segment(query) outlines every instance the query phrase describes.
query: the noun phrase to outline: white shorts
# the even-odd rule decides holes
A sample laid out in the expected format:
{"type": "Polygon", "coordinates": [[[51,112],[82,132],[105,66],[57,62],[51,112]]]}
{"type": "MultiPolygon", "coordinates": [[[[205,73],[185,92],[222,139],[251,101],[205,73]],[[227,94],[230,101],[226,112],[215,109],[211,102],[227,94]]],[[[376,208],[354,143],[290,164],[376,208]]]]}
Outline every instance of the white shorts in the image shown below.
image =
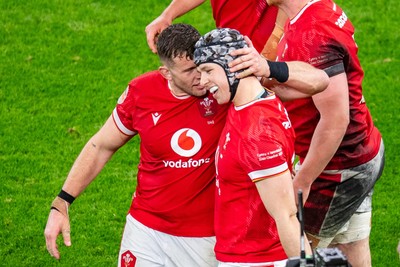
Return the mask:
{"type": "Polygon", "coordinates": [[[243,263],[225,262],[219,262],[218,267],[258,267],[285,267],[287,262],[287,260],[282,260],[280,261],[271,262],[259,263],[243,263]]]}
{"type": "Polygon", "coordinates": [[[175,236],[154,230],[142,224],[136,220],[129,214],[126,219],[126,223],[121,243],[118,261],[118,267],[179,267],[216,267],[217,263],[214,251],[215,241],[215,237],[193,237],[183,237],[175,236]]]}
{"type": "Polygon", "coordinates": [[[371,203],[372,195],[372,190],[369,195],[366,197],[361,205],[357,210],[351,217],[349,221],[342,227],[334,237],[330,238],[324,238],[313,236],[319,239],[319,244],[318,242],[317,248],[325,248],[331,245],[341,244],[345,244],[361,240],[369,237],[371,229],[371,211],[372,207],[371,203]]]}

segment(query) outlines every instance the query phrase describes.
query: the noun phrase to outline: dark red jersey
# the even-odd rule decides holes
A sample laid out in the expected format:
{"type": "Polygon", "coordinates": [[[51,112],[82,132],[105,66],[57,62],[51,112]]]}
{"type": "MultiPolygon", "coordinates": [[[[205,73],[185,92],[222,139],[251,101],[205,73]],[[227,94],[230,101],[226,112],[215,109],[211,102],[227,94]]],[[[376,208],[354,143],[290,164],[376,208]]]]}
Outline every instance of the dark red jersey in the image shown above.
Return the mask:
{"type": "MultiPolygon", "coordinates": [[[[345,72],[348,80],[350,122],[345,135],[336,153],[325,169],[343,169],[359,165],[370,160],[377,154],[381,140],[381,136],[378,130],[374,125],[362,93],[362,82],[364,74],[357,55],[358,48],[354,39],[354,28],[342,9],[330,0],[315,0],[309,2],[299,13],[286,24],[285,33],[278,47],[278,61],[291,61],[298,60],[307,62],[316,67],[324,70],[331,76],[345,72]]],[[[307,155],[312,136],[319,121],[319,113],[311,98],[297,100],[284,103],[296,133],[296,140],[295,149],[301,160],[307,155]]]]}
{"type": "Polygon", "coordinates": [[[278,8],[274,6],[268,6],[265,0],[211,0],[214,19],[218,28],[230,28],[238,30],[242,34],[248,36],[252,41],[255,48],[260,52],[263,48],[275,26],[276,19],[278,8]]]}

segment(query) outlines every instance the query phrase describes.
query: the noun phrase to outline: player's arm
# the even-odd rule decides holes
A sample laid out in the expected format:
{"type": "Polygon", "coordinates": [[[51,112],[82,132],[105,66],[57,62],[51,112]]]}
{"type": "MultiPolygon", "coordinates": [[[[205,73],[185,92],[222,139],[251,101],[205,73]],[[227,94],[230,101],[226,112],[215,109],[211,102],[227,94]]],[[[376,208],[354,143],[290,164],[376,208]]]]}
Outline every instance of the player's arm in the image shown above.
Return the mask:
{"type": "Polygon", "coordinates": [[[288,18],[285,12],[284,12],[280,9],[279,8],[275,24],[273,31],[269,37],[261,53],[265,58],[269,60],[274,61],[276,60],[276,56],[277,48],[279,42],[284,32],[284,29],[285,23],[288,18]]]}
{"type": "MultiPolygon", "coordinates": [[[[296,206],[291,175],[289,171],[283,173],[276,176],[258,181],[255,184],[266,209],[276,222],[280,240],[287,256],[290,257],[300,256],[300,225],[296,216],[297,210],[296,206]]],[[[307,255],[311,255],[311,249],[307,241],[305,247],[307,255]]]]}
{"type": "Polygon", "coordinates": [[[326,89],[329,84],[330,80],[325,71],[318,69],[307,63],[299,61],[281,62],[271,62],[262,57],[253,46],[249,38],[245,37],[249,47],[235,50],[231,52],[231,56],[237,56],[239,57],[229,63],[230,71],[235,72],[241,70],[245,71],[238,73],[237,77],[242,78],[250,75],[254,75],[261,78],[261,81],[264,86],[276,92],[283,101],[312,96],[326,89]]]}
{"type": "Polygon", "coordinates": [[[320,119],[312,137],[310,147],[300,169],[296,174],[294,180],[294,187],[296,193],[301,188],[304,194],[303,201],[306,201],[312,183],[320,174],[325,168],[336,152],[346,132],[349,122],[349,96],[347,78],[345,73],[341,73],[330,78],[330,84],[326,90],[312,97],[314,103],[320,114],[320,119]]]}
{"type": "Polygon", "coordinates": [[[307,97],[315,95],[323,91],[327,88],[330,83],[329,77],[325,71],[318,69],[307,63],[300,61],[292,61],[288,62],[281,62],[277,64],[286,64],[288,71],[288,77],[287,81],[283,82],[279,82],[275,79],[268,79],[262,78],[261,81],[264,86],[272,90],[279,96],[281,100],[285,101],[307,97]]]}
{"type": "Polygon", "coordinates": [[[168,7],[155,19],[151,23],[147,25],[145,29],[148,46],[149,46],[153,53],[157,53],[156,43],[157,41],[157,37],[161,32],[163,30],[167,27],[172,24],[173,20],[185,14],[191,10],[202,4],[206,0],[172,0],[168,7]]]}
{"type": "Polygon", "coordinates": [[[92,182],[115,152],[133,136],[127,136],[121,133],[115,125],[111,115],[101,129],[88,141],[75,161],[62,188],[65,193],[61,198],[57,196],[52,204],[46,227],[44,232],[45,236],[47,249],[51,255],[57,259],[61,258],[57,247],[56,240],[58,235],[62,233],[65,246],[71,246],[70,231],[70,226],[68,212],[70,198],[74,199],[92,182]]]}

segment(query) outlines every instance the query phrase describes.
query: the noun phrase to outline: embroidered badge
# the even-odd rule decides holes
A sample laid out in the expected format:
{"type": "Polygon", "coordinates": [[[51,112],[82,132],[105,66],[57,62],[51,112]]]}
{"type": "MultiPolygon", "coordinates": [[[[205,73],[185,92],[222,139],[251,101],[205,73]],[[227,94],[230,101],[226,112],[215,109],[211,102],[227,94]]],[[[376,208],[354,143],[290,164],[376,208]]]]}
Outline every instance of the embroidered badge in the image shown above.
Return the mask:
{"type": "Polygon", "coordinates": [[[121,267],[134,267],[136,262],[136,257],[128,250],[122,254],[121,257],[121,267]]]}

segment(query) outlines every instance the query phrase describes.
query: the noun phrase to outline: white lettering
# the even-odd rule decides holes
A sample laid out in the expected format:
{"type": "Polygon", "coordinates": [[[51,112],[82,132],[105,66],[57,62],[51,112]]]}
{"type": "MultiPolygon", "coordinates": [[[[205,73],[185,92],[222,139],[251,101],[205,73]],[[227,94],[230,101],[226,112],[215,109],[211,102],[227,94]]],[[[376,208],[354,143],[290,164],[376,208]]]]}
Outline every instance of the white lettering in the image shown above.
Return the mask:
{"type": "Polygon", "coordinates": [[[287,129],[291,128],[291,124],[290,121],[285,121],[287,122],[282,122],[283,127],[286,129],[287,129]]]}
{"type": "Polygon", "coordinates": [[[179,161],[169,161],[163,160],[164,165],[165,167],[176,168],[193,168],[200,167],[201,165],[210,163],[210,158],[205,158],[207,159],[202,159],[196,160],[190,159],[187,161],[177,160],[179,161]]]}
{"type": "Polygon", "coordinates": [[[335,24],[341,28],[343,28],[348,19],[348,18],[344,12],[342,12],[342,14],[335,23],[335,24]]]}
{"type": "Polygon", "coordinates": [[[267,160],[282,156],[283,154],[282,148],[279,148],[273,151],[270,151],[266,153],[258,153],[257,156],[260,162],[261,161],[267,160]]]}

